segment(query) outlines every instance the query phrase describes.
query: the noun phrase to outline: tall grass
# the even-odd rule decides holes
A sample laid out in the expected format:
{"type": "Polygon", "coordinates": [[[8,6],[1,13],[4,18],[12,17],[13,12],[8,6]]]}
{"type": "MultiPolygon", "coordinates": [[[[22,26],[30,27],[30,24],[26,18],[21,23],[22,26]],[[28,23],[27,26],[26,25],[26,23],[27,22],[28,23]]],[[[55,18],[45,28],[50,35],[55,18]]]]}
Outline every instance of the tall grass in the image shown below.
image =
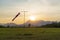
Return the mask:
{"type": "Polygon", "coordinates": [[[0,40],[60,40],[60,28],[0,28],[0,40]]]}

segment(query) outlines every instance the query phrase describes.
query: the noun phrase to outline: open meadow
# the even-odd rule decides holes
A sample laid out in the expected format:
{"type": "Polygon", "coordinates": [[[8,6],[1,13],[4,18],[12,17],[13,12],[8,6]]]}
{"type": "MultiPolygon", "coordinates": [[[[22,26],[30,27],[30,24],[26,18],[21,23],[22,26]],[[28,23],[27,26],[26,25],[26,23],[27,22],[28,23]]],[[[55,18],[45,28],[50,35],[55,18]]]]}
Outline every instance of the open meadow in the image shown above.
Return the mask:
{"type": "Polygon", "coordinates": [[[0,40],[60,40],[60,28],[0,28],[0,40]]]}

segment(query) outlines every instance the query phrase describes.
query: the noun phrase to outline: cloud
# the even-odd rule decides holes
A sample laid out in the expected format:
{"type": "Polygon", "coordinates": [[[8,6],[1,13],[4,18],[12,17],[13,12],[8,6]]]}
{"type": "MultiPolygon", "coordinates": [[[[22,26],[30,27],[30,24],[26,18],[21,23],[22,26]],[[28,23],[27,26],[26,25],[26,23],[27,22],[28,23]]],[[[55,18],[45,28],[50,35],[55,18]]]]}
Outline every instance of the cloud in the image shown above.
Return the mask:
{"type": "Polygon", "coordinates": [[[60,0],[47,0],[51,6],[58,6],[59,5],[60,7],[60,0]]]}

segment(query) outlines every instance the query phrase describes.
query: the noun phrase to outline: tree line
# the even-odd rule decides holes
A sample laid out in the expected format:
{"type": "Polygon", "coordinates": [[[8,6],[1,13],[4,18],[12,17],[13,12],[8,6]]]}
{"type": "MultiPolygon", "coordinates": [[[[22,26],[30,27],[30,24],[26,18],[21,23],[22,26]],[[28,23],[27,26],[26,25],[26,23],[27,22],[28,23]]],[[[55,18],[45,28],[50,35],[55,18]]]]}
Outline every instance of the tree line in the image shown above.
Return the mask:
{"type": "MultiPolygon", "coordinates": [[[[40,26],[39,28],[60,28],[60,22],[53,22],[50,24],[48,24],[40,26]]],[[[10,28],[9,24],[7,27],[6,27],[2,25],[0,25],[0,28],[10,28]]],[[[13,28],[15,27],[10,27],[13,28]]]]}
{"type": "Polygon", "coordinates": [[[60,22],[53,22],[50,24],[43,25],[40,27],[49,28],[60,28],[60,22]]]}

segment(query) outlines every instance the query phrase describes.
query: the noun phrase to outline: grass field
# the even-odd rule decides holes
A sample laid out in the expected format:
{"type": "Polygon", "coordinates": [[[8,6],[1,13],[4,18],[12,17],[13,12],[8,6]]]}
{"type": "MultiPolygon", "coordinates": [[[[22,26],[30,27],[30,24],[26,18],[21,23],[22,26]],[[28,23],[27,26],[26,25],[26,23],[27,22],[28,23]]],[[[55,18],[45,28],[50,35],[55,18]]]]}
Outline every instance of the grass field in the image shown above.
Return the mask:
{"type": "Polygon", "coordinates": [[[0,40],[60,40],[60,28],[0,28],[0,40]]]}

